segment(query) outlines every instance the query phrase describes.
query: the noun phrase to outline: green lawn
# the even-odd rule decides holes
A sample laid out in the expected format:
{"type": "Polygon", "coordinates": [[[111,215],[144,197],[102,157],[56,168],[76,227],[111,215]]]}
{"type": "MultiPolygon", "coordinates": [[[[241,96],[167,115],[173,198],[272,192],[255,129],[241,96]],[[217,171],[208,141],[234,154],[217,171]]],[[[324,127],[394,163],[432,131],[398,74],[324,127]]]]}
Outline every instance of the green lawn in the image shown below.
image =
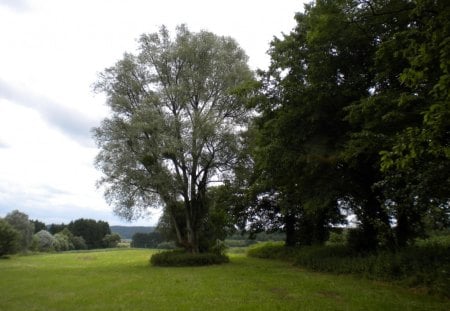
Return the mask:
{"type": "Polygon", "coordinates": [[[357,278],[350,276],[338,276],[304,271],[283,262],[262,259],[248,258],[243,255],[233,255],[229,264],[218,266],[187,268],[171,268],[153,267],[149,265],[150,250],[122,250],[17,256],[7,259],[0,260],[0,310],[10,311],[17,310],[177,310],[438,310],[450,310],[450,301],[418,293],[392,285],[357,278]]]}

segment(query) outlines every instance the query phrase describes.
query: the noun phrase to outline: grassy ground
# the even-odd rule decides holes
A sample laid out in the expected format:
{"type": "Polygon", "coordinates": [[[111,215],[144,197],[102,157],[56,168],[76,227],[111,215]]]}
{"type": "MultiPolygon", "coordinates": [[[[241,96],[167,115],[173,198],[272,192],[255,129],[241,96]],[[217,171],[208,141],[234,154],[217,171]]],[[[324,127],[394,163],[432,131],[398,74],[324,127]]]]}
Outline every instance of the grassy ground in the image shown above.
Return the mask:
{"type": "Polygon", "coordinates": [[[152,251],[128,249],[98,252],[85,252],[23,256],[0,260],[0,310],[171,310],[450,310],[450,301],[418,293],[402,288],[387,284],[358,279],[350,276],[338,276],[304,271],[283,262],[248,258],[240,254],[232,255],[230,264],[218,266],[187,268],[166,268],[150,266],[148,260],[152,251]]]}

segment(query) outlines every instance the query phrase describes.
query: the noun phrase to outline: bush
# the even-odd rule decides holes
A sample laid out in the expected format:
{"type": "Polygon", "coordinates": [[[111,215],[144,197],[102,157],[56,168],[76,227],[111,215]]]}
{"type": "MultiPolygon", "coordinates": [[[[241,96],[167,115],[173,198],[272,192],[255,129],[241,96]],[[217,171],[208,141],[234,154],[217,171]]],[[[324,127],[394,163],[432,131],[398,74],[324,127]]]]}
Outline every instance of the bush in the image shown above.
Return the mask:
{"type": "Polygon", "coordinates": [[[0,257],[11,254],[13,254],[18,251],[19,245],[20,234],[6,221],[0,218],[0,257]]]}
{"type": "Polygon", "coordinates": [[[247,252],[247,255],[251,257],[262,258],[275,259],[288,260],[292,260],[294,256],[295,248],[284,247],[284,242],[266,242],[264,243],[259,243],[251,246],[247,252]]]}
{"type": "Polygon", "coordinates": [[[74,246],[74,249],[77,250],[85,250],[87,249],[87,245],[83,237],[79,236],[72,236],[71,238],[71,242],[74,246]]]}
{"type": "Polygon", "coordinates": [[[54,250],[55,239],[53,235],[49,232],[45,230],[41,230],[35,234],[34,238],[36,242],[36,250],[39,251],[44,252],[48,252],[54,250]]]}
{"type": "Polygon", "coordinates": [[[114,234],[106,234],[103,239],[104,247],[109,248],[116,248],[121,240],[120,236],[116,233],[112,233],[114,234]]]}
{"type": "Polygon", "coordinates": [[[330,234],[327,243],[326,241],[326,245],[344,245],[347,243],[347,239],[348,231],[344,231],[340,232],[330,232],[330,234]]]}
{"type": "Polygon", "coordinates": [[[159,253],[152,255],[150,259],[150,263],[155,266],[203,266],[207,265],[220,264],[229,262],[229,258],[224,255],[220,255],[212,253],[201,253],[197,254],[187,253],[184,251],[176,250],[174,251],[167,251],[159,253]]]}
{"type": "Polygon", "coordinates": [[[71,244],[68,236],[62,233],[56,233],[54,236],[55,241],[54,242],[54,247],[56,251],[67,251],[71,249],[73,249],[73,244],[71,244]]]}
{"type": "Polygon", "coordinates": [[[211,252],[218,255],[225,255],[225,253],[228,248],[228,247],[225,243],[225,242],[218,239],[217,238],[215,245],[211,247],[211,252]]]}

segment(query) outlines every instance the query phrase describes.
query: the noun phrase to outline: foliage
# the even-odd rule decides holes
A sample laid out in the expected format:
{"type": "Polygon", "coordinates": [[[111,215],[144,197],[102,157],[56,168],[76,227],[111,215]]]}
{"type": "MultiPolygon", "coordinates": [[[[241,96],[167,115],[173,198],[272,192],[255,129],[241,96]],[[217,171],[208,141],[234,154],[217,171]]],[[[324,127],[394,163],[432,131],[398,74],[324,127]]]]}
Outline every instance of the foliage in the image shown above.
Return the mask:
{"type": "Polygon", "coordinates": [[[34,237],[36,240],[36,250],[42,252],[46,252],[55,250],[55,244],[56,240],[54,236],[49,232],[45,230],[41,230],[35,234],[34,237]]]}
{"type": "Polygon", "coordinates": [[[91,219],[84,219],[82,218],[77,220],[70,222],[67,227],[74,236],[79,236],[83,238],[85,242],[88,249],[100,248],[104,248],[103,240],[106,235],[111,233],[111,231],[108,223],[104,221],[98,221],[91,219]]]}
{"type": "Polygon", "coordinates": [[[13,228],[6,220],[0,218],[0,257],[11,254],[14,254],[19,248],[20,235],[18,231],[13,228]]]}
{"type": "Polygon", "coordinates": [[[109,248],[115,248],[121,240],[120,236],[119,235],[114,233],[115,234],[106,234],[103,239],[103,243],[104,247],[109,248]]]}
{"type": "Polygon", "coordinates": [[[208,218],[207,191],[213,177],[220,178],[235,164],[235,151],[239,148],[237,131],[245,124],[246,112],[242,98],[245,94],[239,91],[241,86],[253,78],[247,64],[247,56],[232,38],[220,37],[206,31],[192,33],[183,25],[178,27],[175,38],[171,38],[167,29],[163,26],[158,33],[141,35],[138,55],[127,54],[114,66],[105,70],[96,85],[97,90],[106,93],[112,116],[104,120],[100,126],[94,130],[94,136],[101,151],[96,158],[96,166],[104,173],[100,182],[106,189],[105,195],[109,203],[113,205],[115,213],[129,220],[144,215],[149,207],[163,207],[170,220],[169,224],[175,232],[178,243],[193,252],[200,251],[200,239],[208,234],[203,232],[204,220],[208,218]],[[184,219],[181,224],[173,208],[182,207],[184,219]]]}
{"type": "Polygon", "coordinates": [[[448,70],[450,57],[448,37],[450,30],[448,23],[450,8],[448,1],[434,1],[423,0],[414,2],[406,1],[394,1],[373,5],[371,16],[363,16],[362,12],[355,15],[356,22],[379,38],[374,55],[372,86],[370,95],[349,105],[347,118],[354,127],[351,140],[347,143],[352,157],[363,147],[370,146],[371,152],[376,159],[377,168],[382,174],[373,187],[379,189],[380,200],[385,202],[389,217],[396,219],[396,227],[392,231],[393,243],[402,246],[412,243],[415,237],[424,235],[426,230],[444,228],[449,225],[450,214],[448,209],[450,160],[446,151],[449,141],[448,107],[449,103],[448,91],[449,87],[448,70]],[[368,145],[367,140],[371,138],[380,142],[368,145]]]}
{"type": "Polygon", "coordinates": [[[291,245],[321,244],[327,240],[332,224],[343,222],[345,214],[355,214],[360,228],[350,234],[355,246],[361,250],[396,248],[411,244],[416,237],[426,235],[427,230],[443,229],[450,225],[449,199],[450,195],[449,120],[449,23],[450,5],[448,1],[406,1],[402,0],[382,1],[342,1],[317,1],[306,6],[304,12],[296,15],[297,25],[290,34],[273,40],[269,52],[272,61],[269,70],[260,73],[259,86],[251,102],[258,112],[249,128],[249,150],[253,163],[253,170],[247,177],[254,203],[245,205],[243,214],[251,224],[254,219],[283,228],[287,235],[286,244],[291,245]]]}
{"type": "Polygon", "coordinates": [[[61,233],[58,233],[54,234],[54,249],[57,251],[67,251],[75,248],[73,244],[72,245],[69,238],[68,235],[64,234],[60,232],[61,233]]]}
{"type": "Polygon", "coordinates": [[[131,246],[137,248],[156,248],[160,243],[164,242],[164,238],[163,237],[159,232],[155,231],[148,233],[135,232],[137,233],[133,234],[132,239],[131,246]]]}
{"type": "Polygon", "coordinates": [[[48,231],[53,235],[62,231],[66,228],[67,228],[67,225],[63,223],[59,224],[53,224],[49,225],[49,227],[48,231]]]}
{"type": "Polygon", "coordinates": [[[47,230],[47,226],[42,222],[38,220],[33,220],[29,221],[34,225],[34,234],[36,234],[38,232],[42,230],[47,230]]]}
{"type": "Polygon", "coordinates": [[[134,234],[138,232],[143,233],[149,233],[154,231],[156,227],[150,226],[110,226],[111,232],[119,234],[122,239],[131,239],[134,234]]]}
{"type": "Polygon", "coordinates": [[[264,243],[259,243],[250,247],[247,252],[247,255],[251,257],[261,258],[276,259],[284,259],[282,260],[292,259],[289,254],[296,249],[289,247],[285,247],[285,244],[281,242],[266,242],[264,243]]]}
{"type": "Polygon", "coordinates": [[[209,253],[197,253],[199,254],[184,252],[186,251],[173,250],[175,251],[165,251],[160,253],[156,253],[151,256],[150,263],[154,266],[203,266],[208,265],[221,264],[229,262],[229,258],[223,254],[209,253]]]}
{"type": "Polygon", "coordinates": [[[73,245],[75,250],[86,250],[88,247],[86,243],[86,242],[83,237],[79,236],[72,236],[71,238],[70,236],[70,241],[73,245]]]}
{"type": "Polygon", "coordinates": [[[215,245],[211,247],[211,252],[219,256],[224,255],[228,248],[228,246],[225,242],[218,239],[217,238],[215,245]]]}
{"type": "Polygon", "coordinates": [[[20,237],[19,241],[19,245],[20,251],[25,252],[30,248],[34,231],[34,227],[26,214],[21,212],[17,210],[14,210],[6,215],[4,219],[19,233],[20,237]]]}

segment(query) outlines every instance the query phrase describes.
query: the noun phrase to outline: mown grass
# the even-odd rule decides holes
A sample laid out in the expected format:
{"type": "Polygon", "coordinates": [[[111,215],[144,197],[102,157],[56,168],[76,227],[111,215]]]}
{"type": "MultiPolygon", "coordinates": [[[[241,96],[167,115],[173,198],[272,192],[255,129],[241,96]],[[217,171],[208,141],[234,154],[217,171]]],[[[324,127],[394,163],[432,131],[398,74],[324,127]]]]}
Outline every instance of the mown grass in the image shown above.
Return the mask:
{"type": "Polygon", "coordinates": [[[19,256],[0,261],[0,310],[12,311],[17,310],[450,310],[450,301],[426,295],[384,283],[363,280],[350,276],[340,276],[304,271],[285,262],[246,257],[240,254],[232,255],[230,263],[216,266],[174,268],[154,267],[149,264],[149,258],[153,251],[128,249],[98,252],[80,252],[26,256],[19,256]]]}

